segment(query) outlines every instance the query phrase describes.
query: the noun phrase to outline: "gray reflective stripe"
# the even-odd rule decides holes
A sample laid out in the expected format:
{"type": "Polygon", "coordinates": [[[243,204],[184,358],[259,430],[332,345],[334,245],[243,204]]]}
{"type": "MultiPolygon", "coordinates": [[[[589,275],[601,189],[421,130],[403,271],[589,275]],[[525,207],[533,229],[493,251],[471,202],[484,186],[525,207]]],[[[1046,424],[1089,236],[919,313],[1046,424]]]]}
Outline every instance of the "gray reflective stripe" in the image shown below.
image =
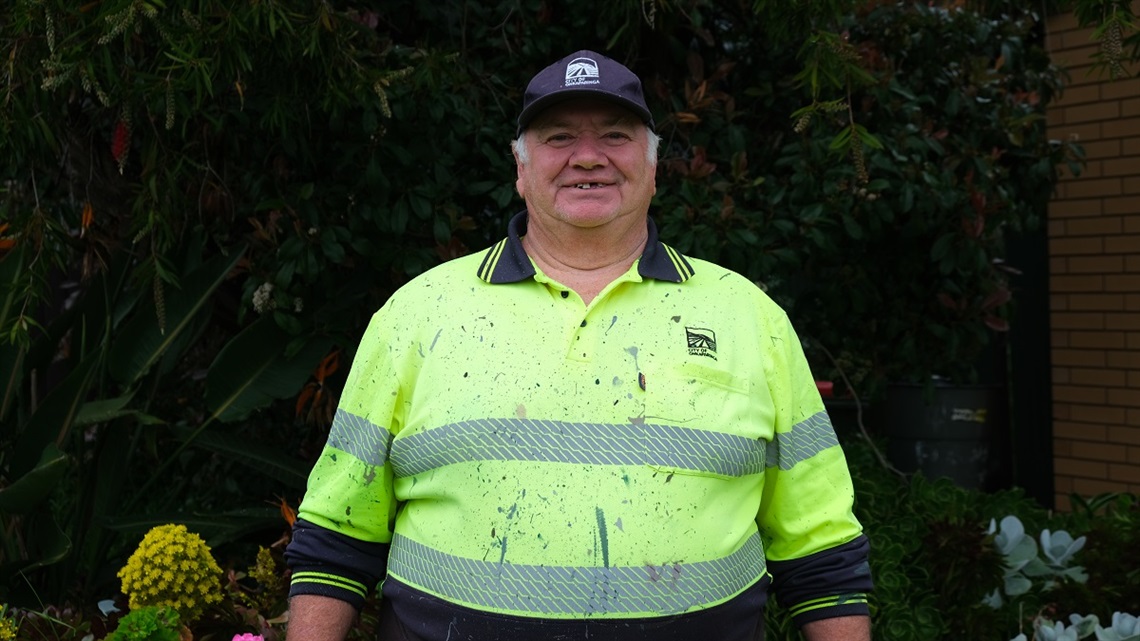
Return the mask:
{"type": "Polygon", "coordinates": [[[765,445],[763,441],[712,431],[663,425],[578,423],[521,419],[483,419],[446,425],[397,439],[393,442],[391,459],[397,476],[406,477],[451,464],[473,461],[527,461],[606,465],[651,465],[700,471],[728,476],[739,476],[762,472],[764,468],[765,445]]]}
{"type": "Polygon", "coordinates": [[[341,409],[337,409],[327,442],[328,446],[342,450],[368,464],[375,465],[382,465],[387,461],[391,436],[386,429],[341,409]]]}
{"type": "Polygon", "coordinates": [[[794,425],[790,432],[777,434],[775,439],[768,443],[767,461],[769,466],[778,466],[782,470],[789,470],[798,463],[808,459],[822,451],[839,444],[829,417],[824,410],[794,425]]]}
{"type": "Polygon", "coordinates": [[[588,615],[635,613],[677,613],[729,599],[765,575],[766,569],[760,536],[754,533],[738,551],[722,559],[689,563],[620,567],[525,565],[463,558],[443,553],[396,533],[391,546],[388,570],[397,579],[447,599],[485,609],[542,615],[588,615]]]}

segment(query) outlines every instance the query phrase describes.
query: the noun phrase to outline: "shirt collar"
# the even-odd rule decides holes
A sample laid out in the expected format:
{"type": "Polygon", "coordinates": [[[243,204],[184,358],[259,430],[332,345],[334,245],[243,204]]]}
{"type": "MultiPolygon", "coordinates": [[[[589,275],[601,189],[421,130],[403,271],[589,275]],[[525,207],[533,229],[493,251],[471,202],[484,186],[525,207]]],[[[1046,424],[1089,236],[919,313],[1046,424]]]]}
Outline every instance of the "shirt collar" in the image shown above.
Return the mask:
{"type": "MultiPolygon", "coordinates": [[[[491,284],[499,284],[519,282],[534,277],[536,273],[534,266],[522,246],[521,238],[526,232],[527,212],[523,211],[513,216],[508,226],[508,236],[486,251],[478,269],[479,278],[491,284]]],[[[647,218],[648,234],[646,245],[638,263],[638,273],[644,278],[681,283],[692,277],[694,273],[693,267],[681,253],[659,241],[656,226],[652,219],[647,218]]]]}

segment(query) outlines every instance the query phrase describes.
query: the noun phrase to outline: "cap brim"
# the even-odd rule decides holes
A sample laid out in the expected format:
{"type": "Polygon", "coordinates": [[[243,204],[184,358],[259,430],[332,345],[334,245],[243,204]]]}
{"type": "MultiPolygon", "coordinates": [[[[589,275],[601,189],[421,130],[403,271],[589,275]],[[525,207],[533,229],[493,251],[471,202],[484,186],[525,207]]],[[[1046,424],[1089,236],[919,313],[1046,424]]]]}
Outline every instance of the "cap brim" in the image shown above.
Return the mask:
{"type": "Polygon", "coordinates": [[[589,89],[569,88],[548,94],[532,102],[520,114],[518,118],[516,135],[520,135],[541,112],[558,103],[577,98],[592,98],[606,101],[627,109],[639,117],[651,130],[655,129],[652,114],[636,103],[622,96],[597,89],[589,89]]]}

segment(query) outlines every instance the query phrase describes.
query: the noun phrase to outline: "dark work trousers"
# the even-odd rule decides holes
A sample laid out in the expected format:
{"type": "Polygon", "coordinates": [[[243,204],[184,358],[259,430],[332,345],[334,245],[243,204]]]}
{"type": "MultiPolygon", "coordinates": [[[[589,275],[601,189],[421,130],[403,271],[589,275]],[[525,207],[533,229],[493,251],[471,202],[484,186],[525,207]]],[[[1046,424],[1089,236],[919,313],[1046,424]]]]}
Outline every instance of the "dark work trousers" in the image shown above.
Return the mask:
{"type": "MultiPolygon", "coordinates": [[[[399,621],[388,600],[382,600],[378,631],[378,641],[424,641],[424,639],[412,633],[399,621]]],[[[750,641],[764,641],[765,633],[764,618],[760,617],[757,628],[750,641]]],[[[471,641],[467,639],[452,639],[449,641],[471,641]]],[[[504,639],[501,641],[525,641],[513,639],[504,639]]],[[[545,641],[542,639],[528,639],[527,641],[545,641]]],[[[703,639],[695,639],[692,641],[707,641],[703,639]]],[[[481,639],[477,641],[491,641],[481,639]]]]}

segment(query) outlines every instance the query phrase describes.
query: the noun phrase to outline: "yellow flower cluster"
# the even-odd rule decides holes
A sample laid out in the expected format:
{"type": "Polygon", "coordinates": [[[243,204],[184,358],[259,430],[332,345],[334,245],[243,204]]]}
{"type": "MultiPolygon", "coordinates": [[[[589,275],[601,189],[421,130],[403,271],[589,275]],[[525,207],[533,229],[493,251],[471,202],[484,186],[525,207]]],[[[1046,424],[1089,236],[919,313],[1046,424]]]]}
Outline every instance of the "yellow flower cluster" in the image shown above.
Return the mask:
{"type": "Polygon", "coordinates": [[[0,617],[0,641],[11,641],[15,639],[18,628],[14,619],[9,617],[0,617]]]}
{"type": "Polygon", "coordinates": [[[185,623],[198,619],[207,605],[221,601],[220,569],[206,544],[197,534],[189,532],[184,525],[167,524],[154,527],[145,536],[126,564],[118,573],[124,594],[129,597],[129,605],[132,610],[146,606],[167,606],[177,611],[185,623]]]}

